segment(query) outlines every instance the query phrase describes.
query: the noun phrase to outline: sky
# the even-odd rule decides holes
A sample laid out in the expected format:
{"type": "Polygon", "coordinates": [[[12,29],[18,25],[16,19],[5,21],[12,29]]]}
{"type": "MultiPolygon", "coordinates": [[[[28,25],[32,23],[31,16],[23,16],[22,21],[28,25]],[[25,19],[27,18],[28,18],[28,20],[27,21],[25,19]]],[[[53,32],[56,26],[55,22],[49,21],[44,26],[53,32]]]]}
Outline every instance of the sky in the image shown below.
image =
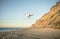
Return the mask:
{"type": "Polygon", "coordinates": [[[29,27],[36,22],[36,20],[40,19],[42,16],[48,12],[49,12],[50,8],[56,4],[56,2],[60,1],[58,0],[0,0],[0,27],[19,27],[17,28],[25,27],[29,27]],[[23,14],[28,13],[32,14],[34,15],[30,18],[28,18],[23,14]]]}

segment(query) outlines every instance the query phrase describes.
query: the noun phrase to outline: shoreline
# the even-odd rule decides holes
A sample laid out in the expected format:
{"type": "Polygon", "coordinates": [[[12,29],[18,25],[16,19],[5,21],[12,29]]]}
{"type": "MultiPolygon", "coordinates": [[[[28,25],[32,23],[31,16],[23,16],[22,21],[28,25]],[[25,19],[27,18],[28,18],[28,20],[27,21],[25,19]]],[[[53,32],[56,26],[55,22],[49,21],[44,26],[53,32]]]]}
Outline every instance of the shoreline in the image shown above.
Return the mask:
{"type": "Polygon", "coordinates": [[[51,38],[55,39],[56,38],[60,39],[60,29],[47,28],[44,28],[40,29],[33,29],[21,30],[16,31],[4,32],[0,32],[0,39],[53,39],[51,38]]]}

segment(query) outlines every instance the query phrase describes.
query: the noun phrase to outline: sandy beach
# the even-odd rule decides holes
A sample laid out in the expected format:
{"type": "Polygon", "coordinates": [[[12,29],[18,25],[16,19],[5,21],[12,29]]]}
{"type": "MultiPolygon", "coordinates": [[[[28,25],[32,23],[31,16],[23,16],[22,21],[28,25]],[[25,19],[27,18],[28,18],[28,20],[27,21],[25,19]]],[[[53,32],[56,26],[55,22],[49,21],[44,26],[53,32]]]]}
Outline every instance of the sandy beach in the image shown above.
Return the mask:
{"type": "Polygon", "coordinates": [[[31,29],[19,31],[15,31],[7,32],[0,32],[0,39],[60,39],[60,29],[47,28],[44,28],[40,29],[31,29]]]}

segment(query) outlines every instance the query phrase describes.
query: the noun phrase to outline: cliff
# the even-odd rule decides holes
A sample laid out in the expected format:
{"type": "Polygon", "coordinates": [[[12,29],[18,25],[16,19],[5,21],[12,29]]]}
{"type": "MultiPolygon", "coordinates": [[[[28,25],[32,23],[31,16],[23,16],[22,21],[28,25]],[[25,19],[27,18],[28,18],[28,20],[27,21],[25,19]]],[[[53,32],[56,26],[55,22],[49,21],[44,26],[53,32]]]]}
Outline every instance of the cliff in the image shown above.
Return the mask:
{"type": "Polygon", "coordinates": [[[60,30],[60,2],[57,2],[55,6],[52,7],[48,13],[43,16],[42,17],[42,18],[37,20],[35,24],[32,24],[31,28],[59,28],[60,30]]]}

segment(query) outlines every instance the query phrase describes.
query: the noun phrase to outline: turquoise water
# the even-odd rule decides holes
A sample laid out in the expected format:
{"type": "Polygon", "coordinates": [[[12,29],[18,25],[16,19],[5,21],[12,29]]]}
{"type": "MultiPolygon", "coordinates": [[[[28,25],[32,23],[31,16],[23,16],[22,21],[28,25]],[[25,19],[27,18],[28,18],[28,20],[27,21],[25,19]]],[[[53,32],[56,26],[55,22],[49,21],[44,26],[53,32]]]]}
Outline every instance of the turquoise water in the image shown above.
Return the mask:
{"type": "Polygon", "coordinates": [[[0,28],[0,32],[2,32],[13,31],[20,30],[24,30],[28,28],[0,28]]]}

